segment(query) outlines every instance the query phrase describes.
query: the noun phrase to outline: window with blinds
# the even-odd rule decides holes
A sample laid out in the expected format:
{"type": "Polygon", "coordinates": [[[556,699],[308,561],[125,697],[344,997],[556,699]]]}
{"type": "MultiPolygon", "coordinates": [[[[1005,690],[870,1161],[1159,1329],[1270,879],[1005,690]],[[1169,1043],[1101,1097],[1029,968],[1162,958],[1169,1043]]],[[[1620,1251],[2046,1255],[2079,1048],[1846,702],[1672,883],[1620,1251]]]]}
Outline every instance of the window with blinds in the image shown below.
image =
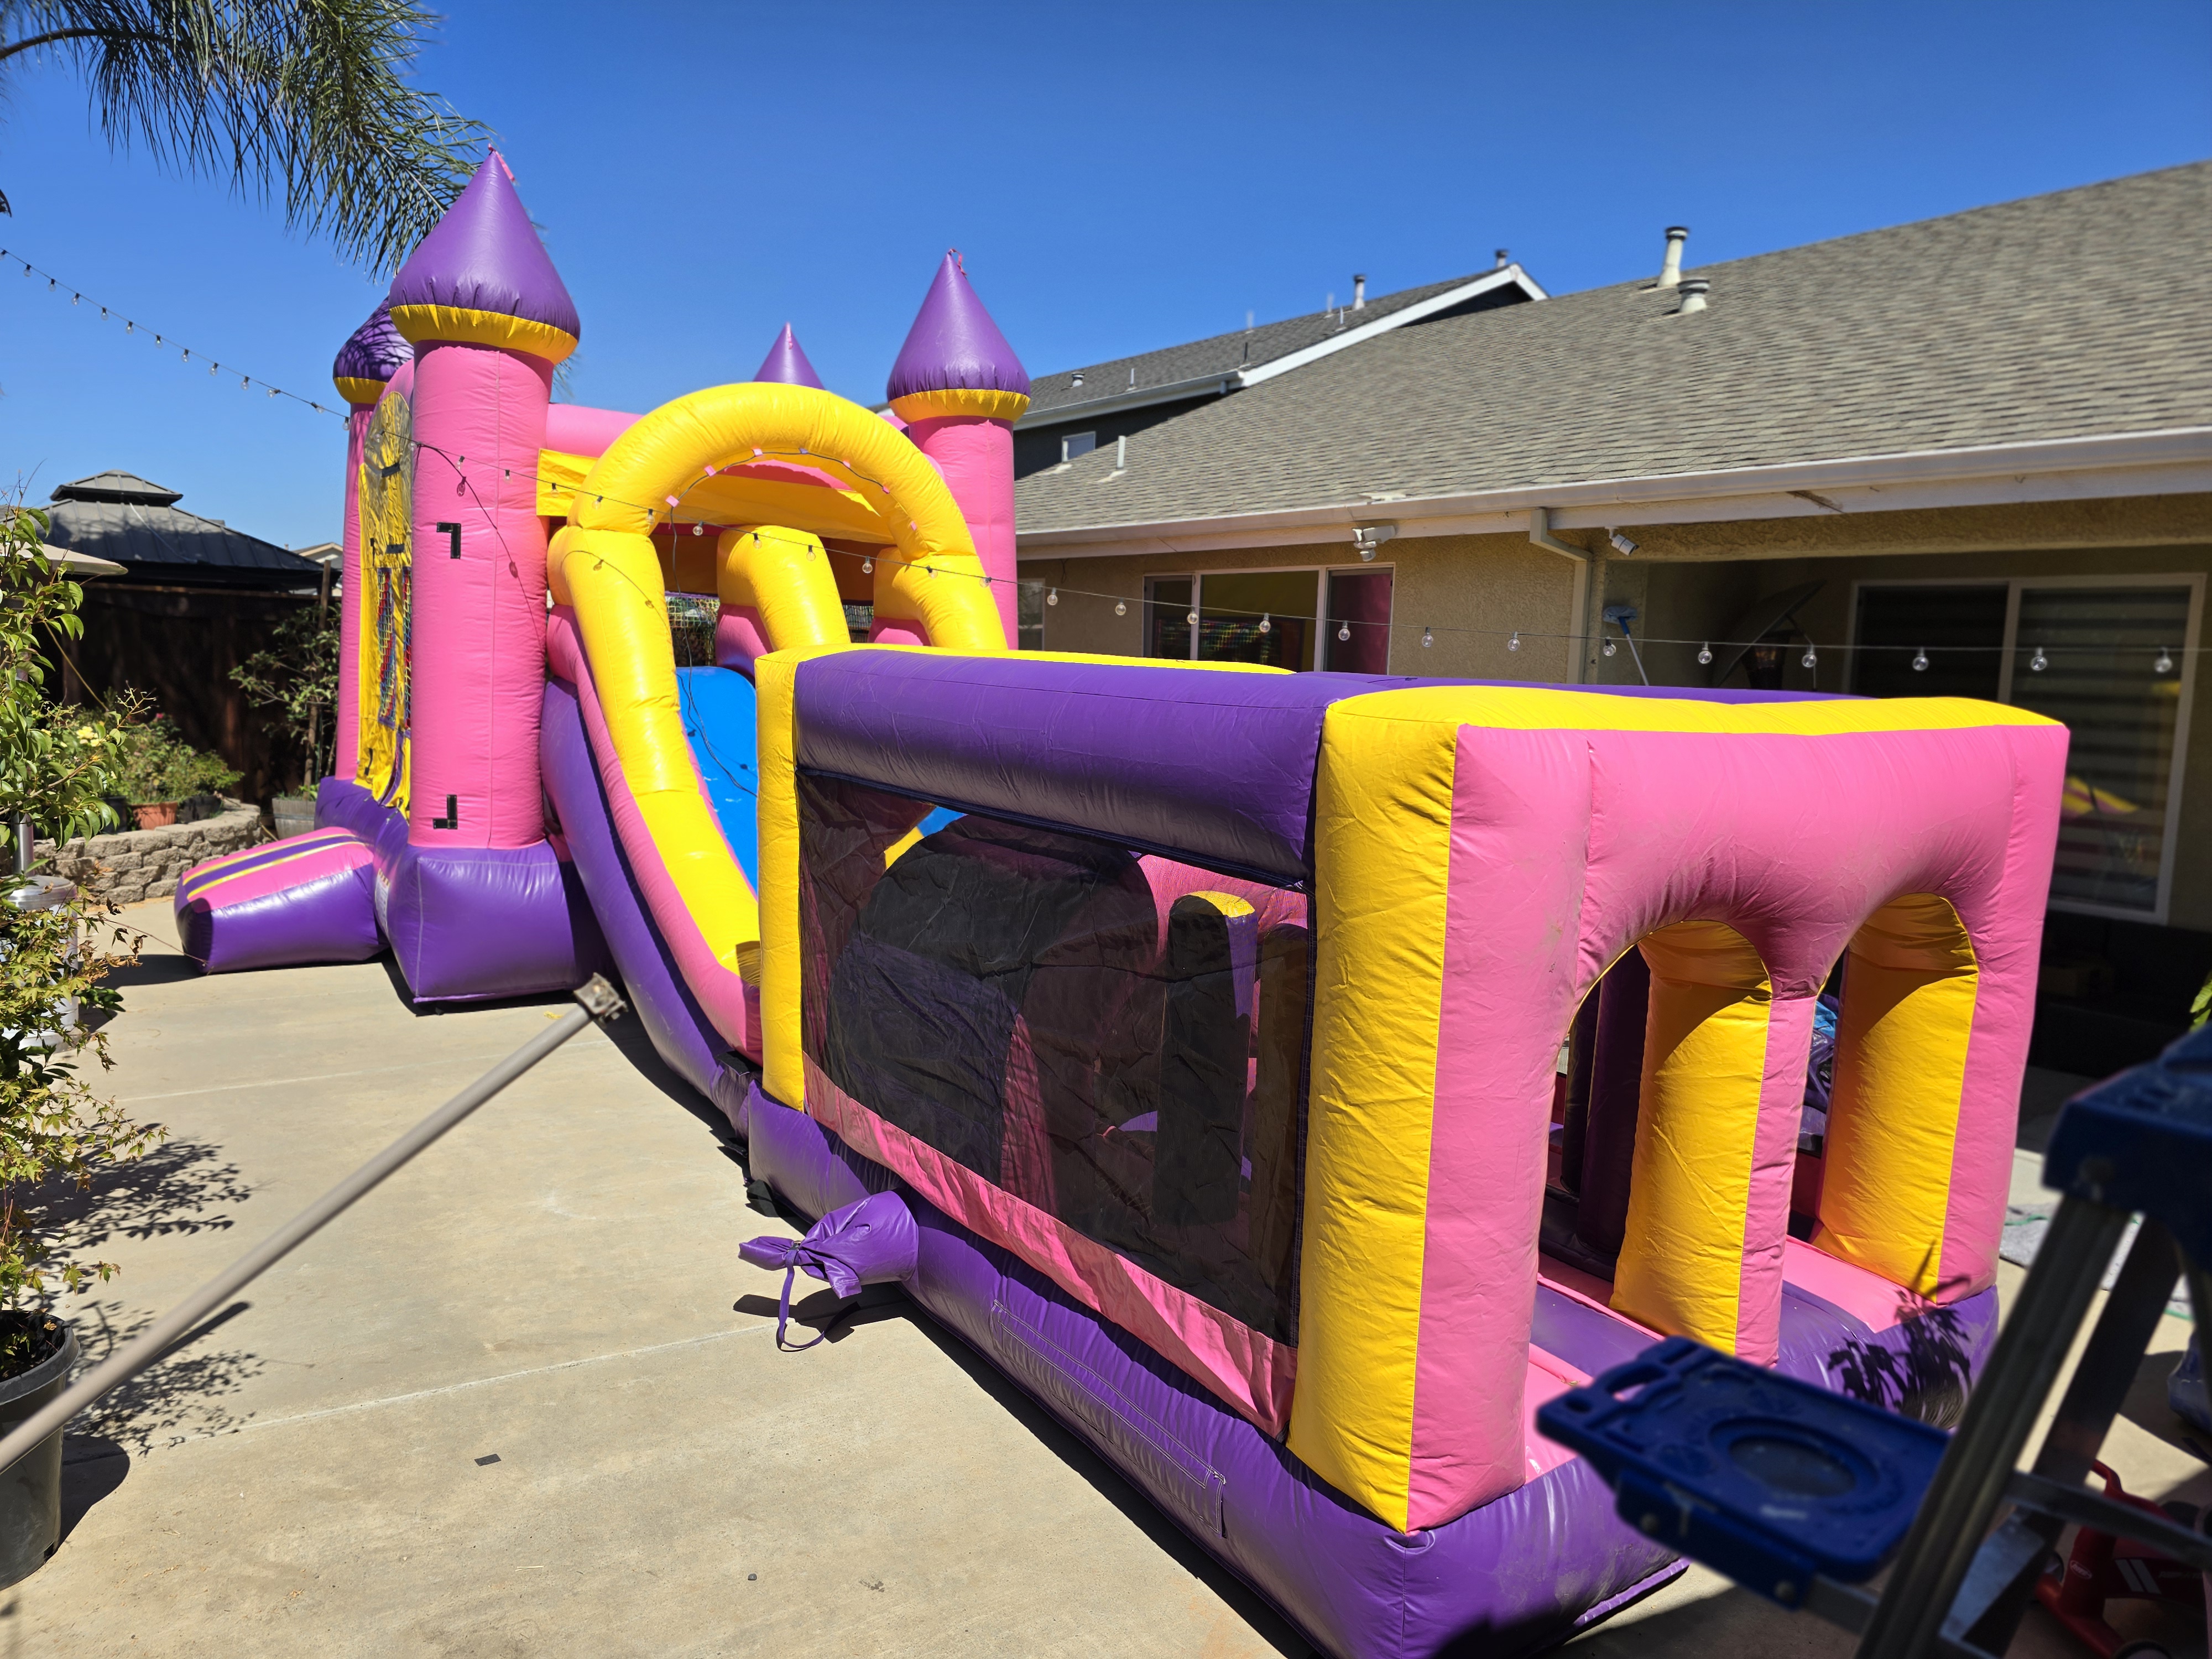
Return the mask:
{"type": "Polygon", "coordinates": [[[2199,594],[2193,582],[2013,582],[1863,584],[1857,592],[1850,684],[1862,696],[1977,696],[2005,701],[2064,722],[2072,736],[2051,897],[2055,907],[2154,919],[2161,915],[2172,864],[2172,810],[2181,787],[2179,730],[2199,594]]]}
{"type": "Polygon", "coordinates": [[[2176,739],[2192,589],[2188,586],[2036,586],[2021,585],[2011,653],[2010,702],[2065,723],[2072,732],[2051,899],[2147,915],[2158,911],[2168,853],[2168,801],[2179,785],[2176,739]]]}

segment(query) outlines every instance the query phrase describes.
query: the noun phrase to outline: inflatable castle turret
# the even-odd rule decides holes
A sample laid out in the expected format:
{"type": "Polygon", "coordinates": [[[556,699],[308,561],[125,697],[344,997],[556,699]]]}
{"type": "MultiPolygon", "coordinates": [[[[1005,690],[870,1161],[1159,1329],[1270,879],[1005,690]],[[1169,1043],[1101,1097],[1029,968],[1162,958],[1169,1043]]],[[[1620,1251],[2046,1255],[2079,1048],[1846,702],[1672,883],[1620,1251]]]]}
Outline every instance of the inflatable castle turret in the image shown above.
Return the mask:
{"type": "MultiPolygon", "coordinates": [[[[1030,404],[1030,378],[971,286],[957,251],[948,252],[888,378],[887,398],[914,444],[937,465],[961,511],[991,586],[1007,642],[1018,640],[1012,426],[1030,404]]],[[[920,643],[921,636],[902,619],[902,611],[879,584],[872,640],[920,643]]]]}
{"type": "Polygon", "coordinates": [[[398,274],[387,300],[396,327],[415,346],[411,741],[405,878],[391,884],[386,928],[416,997],[519,994],[574,986],[597,949],[595,931],[545,832],[537,756],[545,622],[544,529],[537,514],[537,473],[554,367],[574,349],[581,330],[576,311],[495,150],[398,274]],[[490,977],[477,956],[487,945],[497,948],[501,969],[490,977]]]}
{"type": "Polygon", "coordinates": [[[819,391],[827,389],[799,343],[791,324],[787,321],[751,379],[755,381],[807,386],[819,391]]]}

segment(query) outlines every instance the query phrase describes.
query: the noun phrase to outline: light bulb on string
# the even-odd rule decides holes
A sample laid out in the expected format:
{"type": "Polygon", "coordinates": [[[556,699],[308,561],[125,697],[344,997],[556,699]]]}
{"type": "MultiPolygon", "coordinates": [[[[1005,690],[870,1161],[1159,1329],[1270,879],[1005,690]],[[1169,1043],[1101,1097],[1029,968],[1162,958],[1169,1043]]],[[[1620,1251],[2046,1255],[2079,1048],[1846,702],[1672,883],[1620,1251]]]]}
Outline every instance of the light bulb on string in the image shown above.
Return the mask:
{"type": "Polygon", "coordinates": [[[1713,659],[1713,654],[1709,642],[1701,642],[1701,647],[1697,659],[1700,665],[1710,665],[1713,659]]]}
{"type": "Polygon", "coordinates": [[[691,532],[696,538],[703,536],[704,526],[702,522],[695,521],[691,528],[691,532]]]}
{"type": "Polygon", "coordinates": [[[1421,640],[1421,646],[1425,648],[1431,647],[1434,642],[1431,630],[1425,626],[1421,640]]]}
{"type": "Polygon", "coordinates": [[[1045,600],[1045,604],[1049,606],[1056,606],[1060,603],[1056,587],[1048,589],[1045,600]]]}
{"type": "Polygon", "coordinates": [[[1269,634],[1272,630],[1271,613],[1264,613],[1258,627],[1258,632],[1263,635],[1269,634]]]}
{"type": "Polygon", "coordinates": [[[874,562],[872,556],[864,557],[863,564],[861,568],[864,574],[872,574],[874,568],[874,562]]]}
{"type": "Polygon", "coordinates": [[[1929,659],[1925,650],[1923,647],[1917,653],[1911,664],[1912,670],[1917,672],[1925,672],[1929,666],[1929,659]]]}
{"type": "Polygon", "coordinates": [[[1521,640],[1517,630],[1514,630],[1510,635],[1505,648],[1510,653],[1517,653],[1521,647],[1521,640]]]}
{"type": "Polygon", "coordinates": [[[1187,613],[1186,621],[1188,625],[1194,627],[1198,625],[1200,618],[1197,610],[1191,610],[1187,613]]]}
{"type": "Polygon", "coordinates": [[[1602,655],[1610,658],[1617,655],[1617,647],[1614,641],[1607,638],[1604,642],[1602,649],[1602,655]]]}
{"type": "Polygon", "coordinates": [[[2172,672],[2174,665],[2172,658],[2167,649],[2162,646],[2154,665],[2154,672],[2162,677],[2172,672]]]}
{"type": "Polygon", "coordinates": [[[1806,650],[1801,659],[1802,665],[1808,669],[1816,669],[1818,662],[1816,648],[1808,641],[1806,650]]]}
{"type": "Polygon", "coordinates": [[[1336,636],[1340,642],[1348,641],[1351,637],[1351,632],[1348,623],[1340,623],[1336,636]]]}
{"type": "Polygon", "coordinates": [[[2044,672],[2048,666],[2047,657],[2042,647],[2039,644],[2029,665],[2031,672],[2044,672]]]}
{"type": "Polygon", "coordinates": [[[1115,605],[1115,611],[1117,617],[1126,616],[1127,608],[1126,601],[1117,600],[1115,605]]]}

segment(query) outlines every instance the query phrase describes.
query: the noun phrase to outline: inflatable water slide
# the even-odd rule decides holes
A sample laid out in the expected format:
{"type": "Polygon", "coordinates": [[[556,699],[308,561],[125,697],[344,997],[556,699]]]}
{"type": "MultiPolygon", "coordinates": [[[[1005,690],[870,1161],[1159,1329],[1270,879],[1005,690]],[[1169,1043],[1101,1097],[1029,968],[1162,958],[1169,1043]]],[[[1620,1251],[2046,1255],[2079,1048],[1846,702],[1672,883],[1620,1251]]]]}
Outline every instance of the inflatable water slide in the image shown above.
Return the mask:
{"type": "Polygon", "coordinates": [[[1680,1564],[1616,1516],[1603,1482],[1533,1425],[1542,1401],[1674,1334],[1940,1422],[1956,1410],[1994,1335],[1995,1269],[2067,739],[2060,726],[1983,702],[1462,682],[1012,652],[1012,440],[1030,382],[953,256],[942,265],[874,413],[823,390],[787,326],[753,380],[699,390],[641,416],[550,404],[551,370],[580,336],[578,315],[495,155],[409,261],[336,364],[349,403],[342,740],[313,832],[201,866],[177,896],[186,949],[213,972],[392,954],[415,999],[447,1002],[552,991],[611,968],[667,1061],[727,1115],[754,1173],[817,1223],[804,1239],[747,1242],[745,1256],[857,1289],[890,1281],[1006,1373],[1330,1653],[1521,1653],[1562,1639],[1668,1580],[1680,1564]],[[679,663],[669,597],[714,621],[712,661],[679,663]]]}

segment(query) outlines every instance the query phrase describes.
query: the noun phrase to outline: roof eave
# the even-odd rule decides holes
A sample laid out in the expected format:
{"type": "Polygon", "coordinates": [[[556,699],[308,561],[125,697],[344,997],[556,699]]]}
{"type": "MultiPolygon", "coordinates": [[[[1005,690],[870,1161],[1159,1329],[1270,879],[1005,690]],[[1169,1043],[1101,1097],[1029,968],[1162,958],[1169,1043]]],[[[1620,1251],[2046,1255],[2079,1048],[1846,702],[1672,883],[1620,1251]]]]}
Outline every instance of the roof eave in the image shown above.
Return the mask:
{"type": "Polygon", "coordinates": [[[1346,541],[1354,525],[1393,521],[1401,537],[1519,532],[1533,508],[1548,509],[1551,527],[1568,529],[1790,518],[2044,501],[2212,493],[2212,425],[2146,432],[1521,487],[1415,498],[1371,497],[1307,508],[1017,532],[1020,557],[1090,556],[1346,541]]]}

